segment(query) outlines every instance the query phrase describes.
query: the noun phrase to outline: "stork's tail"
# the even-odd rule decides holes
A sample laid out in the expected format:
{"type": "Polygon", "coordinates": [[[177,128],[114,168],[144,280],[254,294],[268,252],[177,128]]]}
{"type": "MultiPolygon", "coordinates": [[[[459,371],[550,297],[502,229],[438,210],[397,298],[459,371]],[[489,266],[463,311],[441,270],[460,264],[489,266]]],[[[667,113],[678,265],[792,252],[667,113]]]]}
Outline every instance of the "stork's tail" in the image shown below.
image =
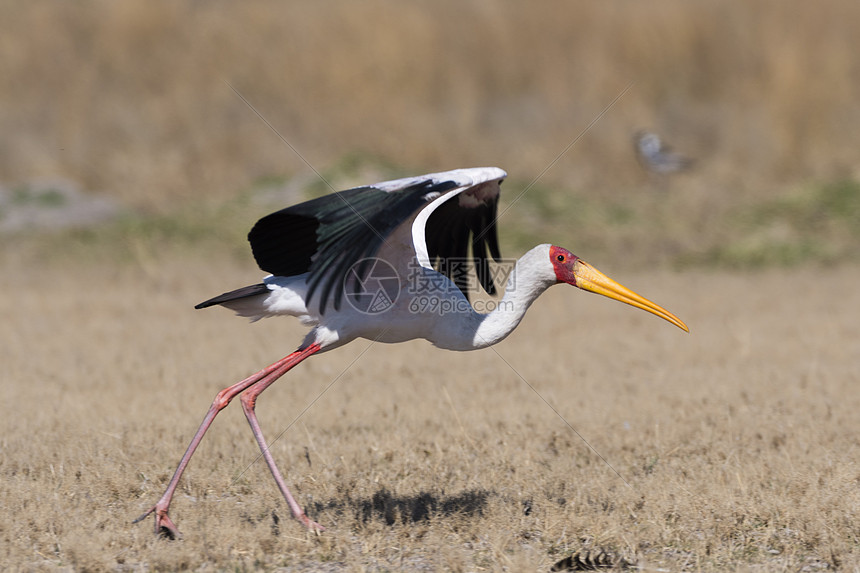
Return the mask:
{"type": "MultiPolygon", "coordinates": [[[[229,302],[271,293],[271,291],[265,283],[261,283],[244,287],[228,292],[222,294],[198,304],[193,308],[201,309],[216,305],[220,305],[229,302]]],[[[231,309],[235,307],[232,305],[224,305],[231,309]]]]}

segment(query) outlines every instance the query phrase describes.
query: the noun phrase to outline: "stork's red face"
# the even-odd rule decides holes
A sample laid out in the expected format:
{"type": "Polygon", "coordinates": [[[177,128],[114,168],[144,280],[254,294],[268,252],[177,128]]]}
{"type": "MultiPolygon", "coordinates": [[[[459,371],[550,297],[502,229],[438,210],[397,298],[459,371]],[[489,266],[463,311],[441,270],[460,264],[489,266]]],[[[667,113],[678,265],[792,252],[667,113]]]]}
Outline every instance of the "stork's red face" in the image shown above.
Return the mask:
{"type": "Polygon", "coordinates": [[[570,284],[584,290],[605,296],[636,307],[660,317],[688,332],[688,327],[672,313],[614,281],[587,263],[563,248],[551,245],[549,252],[550,257],[558,282],[570,284]]]}
{"type": "Polygon", "coordinates": [[[550,258],[558,281],[577,286],[576,279],[574,272],[574,267],[579,258],[566,249],[556,246],[550,246],[550,258]]]}

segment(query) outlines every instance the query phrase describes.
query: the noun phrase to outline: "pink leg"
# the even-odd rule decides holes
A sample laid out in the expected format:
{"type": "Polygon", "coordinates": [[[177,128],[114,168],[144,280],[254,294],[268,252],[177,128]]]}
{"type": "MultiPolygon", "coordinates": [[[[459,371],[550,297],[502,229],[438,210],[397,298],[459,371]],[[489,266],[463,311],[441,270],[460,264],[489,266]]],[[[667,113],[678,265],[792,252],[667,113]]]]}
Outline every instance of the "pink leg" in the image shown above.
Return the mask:
{"type": "Polygon", "coordinates": [[[318,533],[325,530],[325,528],[309,518],[301,507],[294,499],[276,465],[261,430],[255,411],[255,405],[258,396],[276,380],[274,379],[265,379],[242,393],[240,399],[244,412],[265,460],[281,492],[288,504],[294,517],[312,531],[318,533]]]}
{"type": "Polygon", "coordinates": [[[224,389],[218,393],[182,458],[166,490],[158,502],[150,509],[132,522],[138,523],[155,511],[155,528],[156,534],[163,534],[174,539],[180,538],[181,534],[168,515],[168,510],[180,478],[203,437],[216,416],[222,409],[226,407],[235,396],[261,381],[267,386],[282,376],[301,361],[320,350],[320,345],[314,344],[304,349],[300,349],[236,384],[224,389]]]}

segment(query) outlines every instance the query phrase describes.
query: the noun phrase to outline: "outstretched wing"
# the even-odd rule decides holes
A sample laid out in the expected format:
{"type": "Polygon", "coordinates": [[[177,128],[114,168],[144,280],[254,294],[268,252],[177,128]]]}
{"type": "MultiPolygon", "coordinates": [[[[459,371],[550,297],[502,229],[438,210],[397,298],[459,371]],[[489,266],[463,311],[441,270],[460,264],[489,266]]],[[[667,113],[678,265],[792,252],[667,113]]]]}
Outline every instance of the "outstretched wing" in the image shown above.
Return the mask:
{"type": "MultiPolygon", "coordinates": [[[[461,281],[450,261],[466,259],[470,234],[475,265],[482,285],[491,294],[496,292],[488,271],[487,248],[496,260],[500,259],[495,224],[499,182],[507,175],[497,167],[459,170],[385,182],[334,193],[275,212],[259,220],[248,235],[254,256],[261,269],[274,275],[291,276],[309,273],[308,302],[320,288],[320,312],[324,312],[328,300],[334,289],[334,307],[339,308],[344,280],[349,269],[356,262],[373,256],[392,231],[419,211],[413,226],[413,241],[420,221],[421,232],[415,246],[420,263],[448,275],[466,294],[465,276],[461,281]]],[[[370,269],[357,269],[360,277],[370,269]]]]}

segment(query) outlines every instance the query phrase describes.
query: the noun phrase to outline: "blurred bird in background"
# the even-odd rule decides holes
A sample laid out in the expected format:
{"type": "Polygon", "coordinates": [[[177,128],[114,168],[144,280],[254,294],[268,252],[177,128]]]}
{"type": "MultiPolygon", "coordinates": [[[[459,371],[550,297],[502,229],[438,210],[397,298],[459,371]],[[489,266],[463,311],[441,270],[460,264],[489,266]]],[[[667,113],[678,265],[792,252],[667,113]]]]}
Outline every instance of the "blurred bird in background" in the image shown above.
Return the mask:
{"type": "Polygon", "coordinates": [[[661,175],[665,175],[679,172],[689,169],[693,164],[693,160],[672,151],[670,147],[665,146],[657,134],[643,130],[635,132],[633,137],[635,150],[639,161],[643,168],[650,172],[661,175]]]}

